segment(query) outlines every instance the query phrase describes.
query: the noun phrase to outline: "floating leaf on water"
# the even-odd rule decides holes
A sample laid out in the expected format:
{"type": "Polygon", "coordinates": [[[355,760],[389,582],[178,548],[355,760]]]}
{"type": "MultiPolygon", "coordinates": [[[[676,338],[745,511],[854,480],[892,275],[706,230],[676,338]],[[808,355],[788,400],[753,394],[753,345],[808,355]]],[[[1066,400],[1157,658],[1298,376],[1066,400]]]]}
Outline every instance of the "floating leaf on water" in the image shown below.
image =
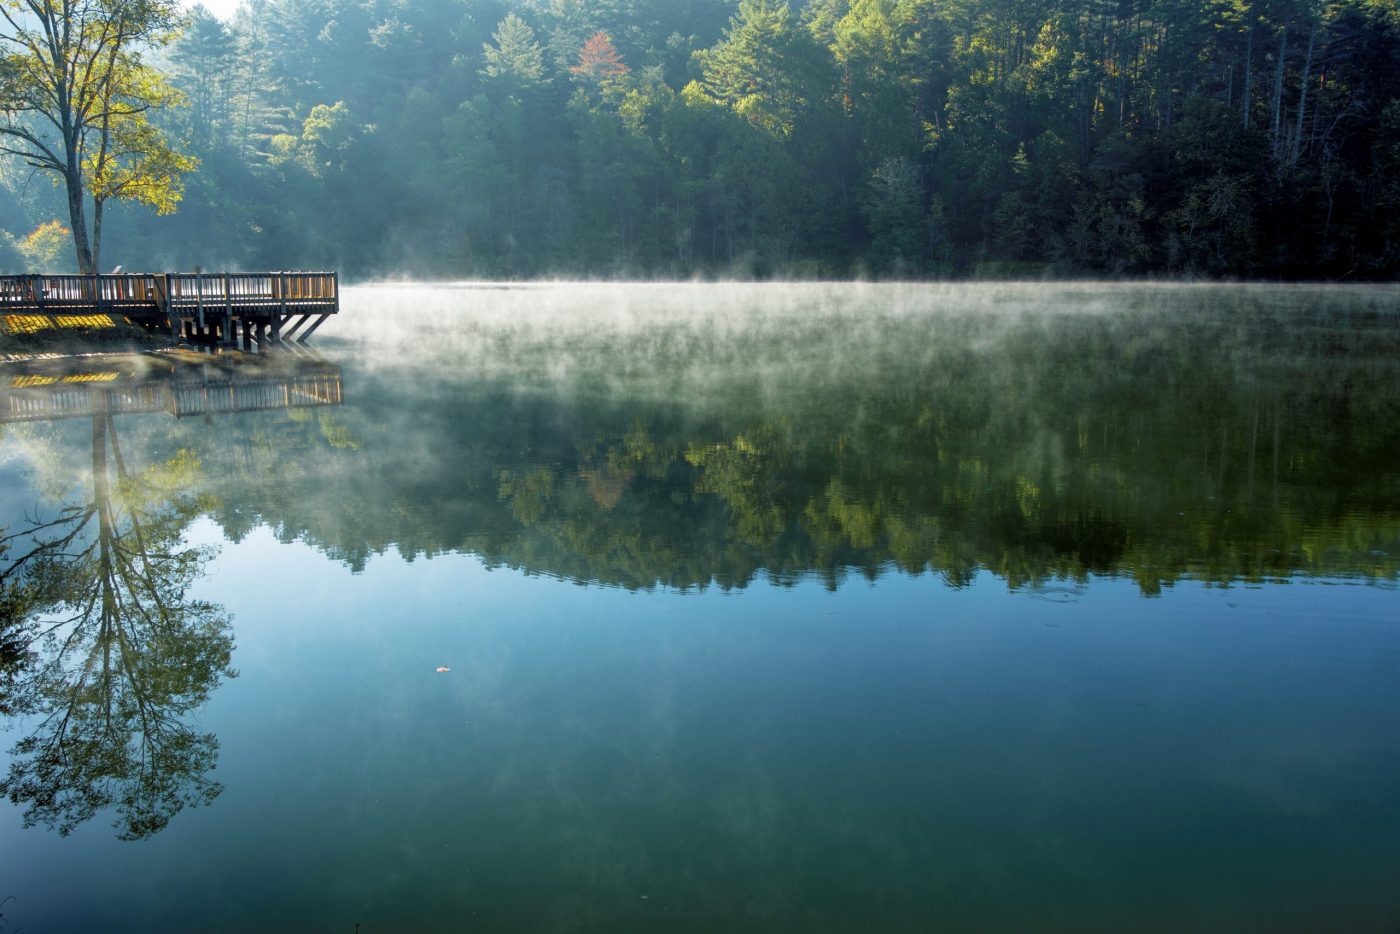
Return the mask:
{"type": "Polygon", "coordinates": [[[1043,600],[1056,603],[1071,603],[1076,602],[1080,599],[1087,588],[1079,586],[1040,585],[1023,588],[1019,591],[1035,599],[1043,600]]]}

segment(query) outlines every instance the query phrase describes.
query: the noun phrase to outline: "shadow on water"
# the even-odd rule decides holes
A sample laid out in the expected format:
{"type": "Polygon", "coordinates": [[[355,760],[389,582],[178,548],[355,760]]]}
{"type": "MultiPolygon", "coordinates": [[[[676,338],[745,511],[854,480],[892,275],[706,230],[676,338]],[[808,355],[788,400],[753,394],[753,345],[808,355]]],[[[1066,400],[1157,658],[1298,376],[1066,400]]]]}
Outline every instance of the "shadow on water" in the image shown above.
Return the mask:
{"type": "Polygon", "coordinates": [[[158,833],[182,808],[210,803],[223,788],[211,775],[218,757],[218,739],[192,726],[190,716],[233,671],[233,625],[221,607],[188,594],[215,552],[183,541],[188,524],[211,507],[200,491],[207,483],[199,457],[184,447],[140,469],[122,446],[117,415],[163,411],[179,416],[340,402],[339,369],[324,364],[288,363],[244,365],[201,358],[116,357],[53,361],[5,371],[6,391],[0,393],[0,420],[34,422],[78,418],[90,423],[89,470],[84,494],[0,533],[0,715],[23,718],[28,734],[16,743],[0,791],[23,810],[25,826],[42,825],[63,835],[107,809],[120,838],[134,841],[158,833]]]}

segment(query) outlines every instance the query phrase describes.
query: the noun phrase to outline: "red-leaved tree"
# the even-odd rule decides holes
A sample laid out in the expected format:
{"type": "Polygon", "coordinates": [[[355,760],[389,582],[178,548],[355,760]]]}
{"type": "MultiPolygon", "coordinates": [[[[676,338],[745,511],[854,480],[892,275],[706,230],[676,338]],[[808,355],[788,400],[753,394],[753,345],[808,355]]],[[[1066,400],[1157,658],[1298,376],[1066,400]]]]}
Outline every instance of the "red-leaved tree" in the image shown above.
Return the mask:
{"type": "Polygon", "coordinates": [[[603,31],[598,31],[587,40],[580,49],[578,64],[570,68],[571,72],[581,80],[596,84],[608,79],[622,76],[630,70],[623,60],[608,34],[603,31]]]}

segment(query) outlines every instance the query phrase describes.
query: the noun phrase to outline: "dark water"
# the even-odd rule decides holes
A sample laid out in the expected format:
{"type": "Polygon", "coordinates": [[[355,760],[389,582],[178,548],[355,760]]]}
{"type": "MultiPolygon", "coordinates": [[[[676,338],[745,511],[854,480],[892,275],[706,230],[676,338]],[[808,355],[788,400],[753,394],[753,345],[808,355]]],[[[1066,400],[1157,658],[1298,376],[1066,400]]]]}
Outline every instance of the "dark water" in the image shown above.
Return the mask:
{"type": "Polygon", "coordinates": [[[1396,932],[1400,904],[1400,290],[1098,286],[844,287],[677,286],[357,289],[341,320],[317,332],[318,357],[259,362],[113,359],[7,367],[0,378],[0,522],[9,541],[2,612],[5,803],[0,816],[1,930],[50,931],[1056,931],[1396,932]]]}

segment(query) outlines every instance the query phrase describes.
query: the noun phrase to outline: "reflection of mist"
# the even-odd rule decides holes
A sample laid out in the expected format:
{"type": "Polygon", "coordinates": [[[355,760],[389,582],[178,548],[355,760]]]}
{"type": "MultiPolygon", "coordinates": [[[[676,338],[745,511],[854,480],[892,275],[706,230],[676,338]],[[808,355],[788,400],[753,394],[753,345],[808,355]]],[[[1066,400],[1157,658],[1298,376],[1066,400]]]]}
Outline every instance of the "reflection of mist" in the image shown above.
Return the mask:
{"type": "Polygon", "coordinates": [[[356,560],[394,546],[407,555],[467,549],[488,560],[575,579],[641,587],[744,586],[758,577],[782,583],[817,575],[834,588],[850,574],[933,573],[957,587],[990,570],[1014,588],[1107,575],[1132,575],[1147,595],[1182,577],[1261,580],[1299,573],[1392,578],[1400,505],[1387,490],[1396,467],[1378,454],[1394,447],[1400,404],[1400,332],[1373,308],[1397,300],[1393,290],[1113,285],[576,285],[519,287],[373,287],[349,292],[340,346],[368,380],[350,432],[364,441],[362,474],[333,489],[305,491],[356,504],[353,534],[294,502],[296,532],[356,560]],[[1374,324],[1358,339],[1355,323],[1367,314],[1374,324]]]}

